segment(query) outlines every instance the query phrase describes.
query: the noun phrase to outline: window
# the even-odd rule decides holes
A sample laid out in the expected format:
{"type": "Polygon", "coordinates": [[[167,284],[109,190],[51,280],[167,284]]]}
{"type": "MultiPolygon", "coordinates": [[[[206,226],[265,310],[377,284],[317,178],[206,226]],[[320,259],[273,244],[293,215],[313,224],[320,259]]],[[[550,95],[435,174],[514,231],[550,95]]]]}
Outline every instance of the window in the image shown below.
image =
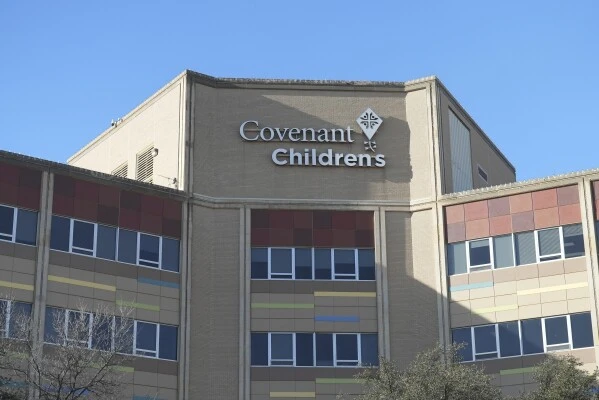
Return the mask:
{"type": "Polygon", "coordinates": [[[270,249],[270,279],[293,279],[293,249],[280,249],[270,249]]]}
{"type": "Polygon", "coordinates": [[[161,324],[159,327],[159,353],[158,358],[163,359],[173,360],[177,360],[178,338],[178,328],[175,326],[165,325],[161,324]]]}
{"type": "Polygon", "coordinates": [[[466,256],[466,252],[465,248],[466,244],[464,241],[459,243],[452,243],[447,245],[447,251],[448,271],[449,275],[452,275],[466,273],[468,272],[466,256]]]}
{"type": "Polygon", "coordinates": [[[116,239],[117,229],[114,227],[106,226],[98,224],[97,227],[97,245],[96,256],[104,259],[115,260],[116,256],[116,239]]]}
{"type": "Polygon", "coordinates": [[[67,310],[65,314],[65,330],[66,328],[65,336],[67,341],[85,347],[91,347],[92,315],[89,313],[67,310]]]}
{"type": "Polygon", "coordinates": [[[179,240],[169,238],[165,237],[162,237],[162,269],[174,272],[179,272],[179,255],[180,251],[179,246],[179,240]]]}
{"type": "Polygon", "coordinates": [[[580,314],[576,314],[570,315],[570,323],[572,335],[572,342],[573,348],[593,347],[593,338],[591,317],[590,313],[582,313],[580,314]]]}
{"type": "Polygon", "coordinates": [[[29,320],[31,315],[32,304],[6,300],[0,300],[0,338],[8,338],[25,339],[23,335],[27,336],[29,320]]]}
{"type": "Polygon", "coordinates": [[[138,321],[135,321],[135,329],[134,354],[151,357],[157,357],[158,339],[158,324],[138,321]]]}
{"type": "Polygon", "coordinates": [[[467,128],[452,110],[448,110],[449,124],[450,150],[451,169],[453,186],[451,191],[456,192],[472,189],[473,187],[472,177],[473,173],[472,169],[470,137],[470,132],[467,128]]]}
{"type": "Polygon", "coordinates": [[[331,253],[330,249],[314,249],[314,261],[315,279],[320,280],[328,280],[332,279],[332,274],[331,253]]]}
{"type": "Polygon", "coordinates": [[[357,273],[356,268],[357,264],[356,259],[356,252],[353,250],[338,249],[334,249],[334,278],[344,280],[355,280],[357,273]]]}
{"type": "Polygon", "coordinates": [[[135,232],[123,229],[119,229],[118,242],[118,261],[124,262],[126,263],[137,264],[137,232],[135,232]]]}
{"type": "Polygon", "coordinates": [[[514,251],[513,246],[512,235],[505,235],[501,236],[493,237],[493,244],[494,264],[495,268],[499,268],[510,267],[514,266],[514,251]]]}
{"type": "Polygon", "coordinates": [[[139,248],[138,263],[141,265],[156,268],[158,268],[160,263],[160,237],[141,233],[139,235],[139,248]]]}
{"type": "Polygon", "coordinates": [[[517,321],[498,323],[499,344],[500,356],[503,357],[507,357],[519,355],[521,354],[520,343],[520,336],[519,325],[517,321]]]}
{"type": "Polygon", "coordinates": [[[91,256],[95,256],[95,246],[94,246],[96,239],[96,224],[75,220],[71,220],[72,226],[71,252],[91,256]]]}
{"type": "Polygon", "coordinates": [[[268,249],[264,248],[251,248],[251,279],[268,279],[268,249]]]}
{"type": "Polygon", "coordinates": [[[71,225],[69,219],[53,215],[51,225],[51,243],[50,245],[51,249],[63,251],[68,252],[70,251],[70,229],[71,225]]]}
{"type": "Polygon", "coordinates": [[[373,249],[359,249],[358,252],[359,278],[359,280],[375,280],[375,257],[373,249]]]}
{"type": "Polygon", "coordinates": [[[538,262],[547,261],[558,259],[562,258],[562,249],[560,237],[560,228],[545,229],[547,230],[536,231],[538,244],[538,262]]]}
{"type": "Polygon", "coordinates": [[[522,344],[523,354],[531,354],[542,353],[544,352],[543,343],[542,322],[541,319],[531,319],[522,321],[521,320],[521,324],[522,344]]]}
{"type": "Polygon", "coordinates": [[[378,334],[340,333],[267,333],[251,332],[251,366],[321,366],[325,367],[338,366],[355,367],[361,365],[378,365],[378,334]]]}
{"type": "Polygon", "coordinates": [[[312,253],[311,249],[301,248],[297,248],[295,251],[295,279],[312,279],[312,253]]]}
{"type": "Polygon", "coordinates": [[[570,349],[570,339],[567,316],[562,316],[558,317],[546,318],[544,320],[545,342],[546,341],[545,345],[546,351],[570,349]]]}
{"type": "Polygon", "coordinates": [[[534,232],[523,232],[514,234],[515,246],[516,264],[519,265],[534,263],[536,262],[536,254],[535,245],[534,232]]]}
{"type": "Polygon", "coordinates": [[[1,205],[0,206],[0,240],[13,242],[30,245],[35,245],[37,241],[37,227],[38,213],[34,211],[30,211],[22,209],[1,205]]]}
{"type": "Polygon", "coordinates": [[[573,225],[563,226],[563,244],[564,248],[565,258],[571,258],[575,257],[584,256],[585,252],[583,235],[582,230],[582,224],[575,224],[573,225]]]}
{"type": "Polygon", "coordinates": [[[492,358],[498,358],[498,337],[496,329],[496,325],[489,325],[487,326],[479,326],[473,328],[474,340],[474,351],[476,360],[492,358]]]}
{"type": "Polygon", "coordinates": [[[492,268],[491,255],[491,241],[488,239],[483,239],[479,240],[469,241],[469,249],[468,256],[469,266],[472,271],[474,269],[479,270],[488,269],[492,268]]]}
{"type": "Polygon", "coordinates": [[[461,361],[473,361],[472,337],[471,332],[471,328],[469,327],[467,328],[458,328],[452,330],[452,339],[454,344],[457,344],[462,346],[459,350],[458,355],[461,361]]]}

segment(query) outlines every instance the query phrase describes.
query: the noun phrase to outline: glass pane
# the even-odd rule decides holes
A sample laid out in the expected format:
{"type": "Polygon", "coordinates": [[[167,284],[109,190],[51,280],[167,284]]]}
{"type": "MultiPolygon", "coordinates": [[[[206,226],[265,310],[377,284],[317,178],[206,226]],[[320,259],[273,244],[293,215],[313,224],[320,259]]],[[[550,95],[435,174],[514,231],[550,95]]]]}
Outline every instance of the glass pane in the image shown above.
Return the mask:
{"type": "Polygon", "coordinates": [[[111,260],[115,260],[116,252],[116,229],[117,228],[103,225],[97,225],[97,246],[96,255],[97,257],[111,260]]]}
{"type": "Polygon", "coordinates": [[[336,358],[338,363],[344,361],[358,361],[358,351],[357,334],[336,334],[336,358]]]}
{"type": "Polygon", "coordinates": [[[467,273],[466,251],[465,242],[458,243],[447,244],[447,253],[448,271],[449,275],[451,275],[467,273]]]}
{"type": "Polygon", "coordinates": [[[137,262],[137,233],[129,230],[119,229],[118,260],[119,261],[127,263],[136,264],[137,262]]]}
{"type": "Polygon", "coordinates": [[[333,334],[321,334],[317,333],[315,336],[316,342],[316,366],[333,366],[333,334]]]}
{"type": "Polygon", "coordinates": [[[518,265],[522,265],[527,264],[536,263],[536,254],[535,247],[534,232],[524,232],[520,233],[516,233],[514,236],[515,243],[516,263],[518,265]]]}
{"type": "Polygon", "coordinates": [[[493,352],[497,352],[496,340],[496,336],[495,325],[490,325],[492,326],[475,327],[474,332],[475,352],[476,354],[493,352]]]}
{"type": "Polygon", "coordinates": [[[170,271],[177,272],[179,271],[179,240],[163,237],[162,240],[162,260],[161,269],[170,271]]]}
{"type": "Polygon", "coordinates": [[[66,252],[70,251],[69,245],[70,235],[70,219],[57,216],[53,214],[51,225],[51,242],[50,247],[55,250],[66,251],[66,252]]]}
{"type": "Polygon", "coordinates": [[[542,333],[541,319],[530,319],[521,321],[522,344],[523,348],[523,354],[529,354],[544,353],[542,333]]]}
{"type": "Polygon", "coordinates": [[[12,305],[11,314],[11,320],[9,330],[9,337],[15,338],[26,339],[28,332],[29,325],[31,321],[31,316],[32,304],[13,301],[12,305]]]}
{"type": "Polygon", "coordinates": [[[511,356],[520,355],[520,342],[518,324],[517,320],[512,322],[500,323],[498,325],[499,337],[500,349],[500,353],[501,357],[506,357],[511,356]]]}
{"type": "Polygon", "coordinates": [[[314,366],[313,353],[313,334],[309,333],[296,333],[296,366],[314,366]]]}
{"type": "Polygon", "coordinates": [[[271,334],[271,364],[275,365],[293,365],[293,334],[271,334]]]}
{"type": "Polygon", "coordinates": [[[463,346],[458,353],[458,355],[462,361],[472,361],[472,349],[471,328],[459,328],[452,330],[452,338],[454,344],[460,344],[463,346]]]}
{"type": "Polygon", "coordinates": [[[584,242],[581,224],[577,224],[573,225],[563,226],[564,246],[565,258],[569,258],[583,256],[585,253],[584,242]]]}
{"type": "Polygon", "coordinates": [[[14,209],[10,207],[0,206],[0,239],[12,240],[13,231],[14,213],[14,209]]]}
{"type": "Polygon", "coordinates": [[[359,278],[359,280],[375,280],[375,255],[373,249],[359,249],[358,252],[359,278]]]}
{"type": "Polygon", "coordinates": [[[173,360],[177,360],[177,351],[178,333],[178,329],[176,326],[164,325],[160,325],[159,346],[159,358],[164,359],[173,360]]]}
{"type": "Polygon", "coordinates": [[[124,319],[119,317],[115,317],[115,342],[114,344],[116,352],[127,354],[132,354],[133,352],[134,321],[130,319],[124,319]]]}
{"type": "Polygon", "coordinates": [[[515,266],[514,265],[513,244],[512,235],[505,235],[503,236],[498,236],[493,239],[494,258],[495,264],[494,263],[495,268],[499,268],[515,266]]]}
{"type": "Polygon", "coordinates": [[[94,320],[92,330],[92,348],[102,350],[110,350],[112,346],[112,326],[113,318],[105,315],[94,315],[94,320]]]}
{"type": "Polygon", "coordinates": [[[539,254],[541,257],[549,255],[553,255],[561,252],[559,232],[559,228],[550,229],[541,231],[538,231],[539,250],[539,254]]]}
{"type": "Polygon", "coordinates": [[[156,236],[153,236],[145,234],[140,234],[140,239],[139,246],[140,244],[139,255],[139,264],[154,267],[158,267],[159,260],[159,256],[160,238],[156,236]]]}
{"type": "Polygon", "coordinates": [[[476,266],[487,265],[491,263],[490,250],[489,240],[486,239],[469,242],[469,246],[470,266],[476,266]]]}
{"type": "Polygon", "coordinates": [[[60,339],[57,329],[61,327],[64,328],[64,310],[51,307],[46,307],[46,311],[44,329],[44,341],[48,343],[58,343],[60,339]]]}
{"type": "Polygon", "coordinates": [[[73,240],[72,245],[73,247],[73,252],[82,252],[79,250],[74,249],[76,247],[80,249],[86,249],[87,251],[84,250],[83,253],[89,255],[93,252],[94,246],[94,224],[78,221],[73,221],[73,240]]]}
{"type": "Polygon", "coordinates": [[[315,279],[329,280],[332,278],[331,271],[331,249],[314,249],[315,269],[315,279]]]}
{"type": "Polygon", "coordinates": [[[299,249],[295,249],[295,279],[312,279],[312,253],[311,249],[297,248],[299,249]]]}
{"type": "Polygon", "coordinates": [[[268,249],[264,248],[251,248],[251,279],[268,279],[268,249]]]}
{"type": "Polygon", "coordinates": [[[68,311],[67,328],[67,339],[76,341],[81,342],[87,342],[89,339],[90,314],[80,312],[72,311],[68,311]]]}
{"type": "MultiPolygon", "coordinates": [[[[136,337],[136,349],[138,353],[141,349],[144,355],[143,349],[151,352],[156,352],[156,345],[157,325],[152,323],[141,322],[137,321],[136,324],[137,328],[136,337]]],[[[152,355],[151,353],[146,355],[152,355]]]]}
{"type": "Polygon", "coordinates": [[[334,269],[335,277],[339,274],[348,274],[355,275],[355,254],[353,250],[345,250],[335,249],[334,253],[335,271],[334,269]]]}
{"type": "Polygon", "coordinates": [[[8,318],[8,301],[4,300],[0,300],[0,338],[4,338],[6,333],[6,326],[8,318]]]}
{"type": "Polygon", "coordinates": [[[271,249],[271,277],[286,278],[292,278],[292,249],[271,249]]]}
{"type": "Polygon", "coordinates": [[[378,334],[361,334],[361,364],[366,366],[369,365],[374,366],[378,366],[378,334]]]}
{"type": "Polygon", "coordinates": [[[546,342],[547,346],[558,344],[568,343],[569,341],[567,323],[567,316],[552,318],[545,319],[545,326],[546,342]]]}
{"type": "Polygon", "coordinates": [[[251,333],[251,365],[256,366],[268,366],[268,333],[251,333]]]}
{"type": "Polygon", "coordinates": [[[24,244],[32,245],[36,245],[37,233],[38,213],[36,212],[19,209],[18,214],[16,232],[16,242],[24,244]]]}
{"type": "Polygon", "coordinates": [[[583,313],[579,314],[574,314],[570,316],[571,322],[572,339],[573,347],[574,348],[592,347],[594,344],[593,338],[591,317],[590,313],[583,313]]]}

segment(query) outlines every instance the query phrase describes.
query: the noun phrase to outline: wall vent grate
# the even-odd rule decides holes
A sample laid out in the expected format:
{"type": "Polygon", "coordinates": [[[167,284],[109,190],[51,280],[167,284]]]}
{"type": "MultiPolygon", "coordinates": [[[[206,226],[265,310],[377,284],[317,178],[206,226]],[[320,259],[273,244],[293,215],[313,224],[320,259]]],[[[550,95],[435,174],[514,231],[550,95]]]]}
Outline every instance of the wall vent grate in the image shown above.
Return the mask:
{"type": "Polygon", "coordinates": [[[136,170],[136,179],[143,182],[152,183],[153,181],[153,175],[154,147],[152,146],[137,154],[136,161],[137,161],[136,170]]]}
{"type": "Polygon", "coordinates": [[[128,176],[128,165],[129,164],[125,163],[121,165],[114,170],[113,170],[111,174],[118,177],[127,178],[128,176]]]}

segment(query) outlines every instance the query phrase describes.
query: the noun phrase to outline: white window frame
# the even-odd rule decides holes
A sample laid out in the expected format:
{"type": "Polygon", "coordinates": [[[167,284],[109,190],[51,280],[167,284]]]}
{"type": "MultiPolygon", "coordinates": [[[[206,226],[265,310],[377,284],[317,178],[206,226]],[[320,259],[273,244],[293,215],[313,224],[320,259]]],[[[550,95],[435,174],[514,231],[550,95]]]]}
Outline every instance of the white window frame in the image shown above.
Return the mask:
{"type": "Polygon", "coordinates": [[[92,338],[93,314],[89,312],[85,312],[76,310],[65,309],[64,316],[64,329],[65,341],[73,343],[85,344],[85,348],[91,349],[92,338]],[[88,332],[86,341],[81,340],[73,339],[69,337],[69,316],[71,313],[78,314],[89,315],[88,332]]]}
{"type": "MultiPolygon", "coordinates": [[[[295,280],[295,248],[291,247],[268,247],[268,280],[295,280]],[[290,272],[291,277],[283,277],[273,276],[272,267],[272,258],[271,253],[273,249],[278,250],[291,250],[291,274],[290,272]]],[[[288,275],[290,274],[274,273],[274,275],[288,275]]]]}
{"type": "Polygon", "coordinates": [[[12,229],[12,233],[11,231],[10,235],[4,233],[0,233],[0,240],[4,241],[13,242],[13,244],[16,240],[16,236],[17,216],[17,208],[3,204],[0,204],[1,207],[4,207],[12,210],[13,214],[12,229]]]}
{"type": "Polygon", "coordinates": [[[563,231],[562,226],[557,226],[543,229],[535,230],[534,233],[535,245],[536,259],[537,263],[540,263],[565,259],[563,237],[563,231]],[[539,232],[548,231],[557,229],[559,238],[560,248],[560,252],[547,255],[540,255],[540,249],[539,232]],[[552,257],[560,256],[557,258],[552,258],[552,257]]]}
{"type": "Polygon", "coordinates": [[[572,350],[573,348],[572,334],[570,318],[570,314],[566,314],[568,315],[563,315],[547,317],[542,318],[542,331],[543,345],[544,353],[555,352],[553,351],[572,350]],[[546,324],[546,320],[552,319],[556,319],[559,318],[565,318],[568,337],[568,342],[561,343],[549,345],[547,343],[546,324]],[[566,344],[569,348],[563,348],[566,344]]]}
{"type": "Polygon", "coordinates": [[[521,320],[516,320],[514,321],[504,321],[496,323],[496,335],[497,339],[498,357],[496,358],[504,358],[519,357],[523,356],[523,346],[522,337],[521,320]],[[499,324],[502,323],[507,323],[510,322],[516,322],[518,327],[518,331],[519,345],[520,354],[519,355],[509,356],[502,356],[501,354],[501,350],[499,332],[499,324]]]}
{"type": "Polygon", "coordinates": [[[296,334],[289,332],[268,332],[268,366],[279,367],[292,367],[296,366],[296,334]],[[277,335],[291,335],[292,345],[292,359],[279,359],[273,360],[272,355],[272,334],[277,335]],[[276,364],[276,362],[291,362],[291,364],[276,364]]]}
{"type": "Polygon", "coordinates": [[[70,223],[69,252],[75,254],[93,257],[96,257],[97,241],[97,223],[81,220],[73,218],[70,218],[70,223]],[[77,222],[92,225],[93,227],[93,239],[92,244],[93,248],[91,250],[86,248],[78,247],[74,246],[73,244],[74,230],[75,222],[77,222]],[[82,253],[78,251],[87,251],[85,252],[91,251],[92,254],[82,253]]]}
{"type": "Polygon", "coordinates": [[[149,358],[153,358],[157,359],[159,354],[160,332],[159,328],[160,324],[155,322],[143,321],[134,320],[133,345],[133,355],[149,358]],[[156,333],[156,337],[155,350],[149,350],[145,349],[137,348],[137,337],[138,323],[150,324],[155,326],[156,333]],[[155,353],[155,356],[150,355],[146,354],[141,354],[137,351],[145,353],[155,353]]]}
{"type": "Polygon", "coordinates": [[[136,261],[137,265],[150,268],[157,269],[162,269],[161,261],[162,259],[162,237],[158,235],[155,235],[147,233],[137,232],[137,248],[136,261]],[[143,235],[158,238],[158,262],[153,261],[144,259],[141,258],[141,236],[143,235]],[[142,261],[151,264],[155,264],[155,267],[150,265],[141,264],[142,261]]]}
{"type": "Polygon", "coordinates": [[[499,358],[500,354],[500,345],[499,340],[498,323],[494,324],[479,325],[471,327],[471,335],[472,345],[473,361],[478,361],[499,358]],[[476,343],[475,328],[484,328],[490,326],[494,326],[495,333],[495,337],[496,351],[492,352],[477,353],[476,348],[476,343]],[[498,354],[494,357],[484,358],[477,358],[478,355],[483,356],[490,354],[498,354]]]}
{"type": "Polygon", "coordinates": [[[332,280],[347,281],[352,281],[358,280],[358,255],[357,248],[332,248],[331,250],[332,280]],[[337,250],[342,251],[354,251],[354,274],[338,273],[336,272],[335,253],[337,250]],[[347,277],[350,279],[344,279],[341,277],[347,277]]]}
{"type": "Polygon", "coordinates": [[[467,265],[468,273],[487,270],[491,270],[495,269],[494,260],[494,250],[492,237],[486,237],[488,238],[483,238],[471,240],[466,241],[466,261],[467,265]],[[473,266],[471,265],[470,254],[470,243],[475,242],[482,241],[487,240],[489,246],[490,264],[484,264],[473,266]]]}
{"type": "Polygon", "coordinates": [[[361,333],[333,333],[333,351],[334,367],[359,367],[361,364],[361,333]],[[356,336],[357,350],[357,360],[342,360],[338,359],[337,352],[337,340],[338,336],[350,336],[348,335],[356,336]],[[351,362],[353,364],[347,364],[351,362]]]}

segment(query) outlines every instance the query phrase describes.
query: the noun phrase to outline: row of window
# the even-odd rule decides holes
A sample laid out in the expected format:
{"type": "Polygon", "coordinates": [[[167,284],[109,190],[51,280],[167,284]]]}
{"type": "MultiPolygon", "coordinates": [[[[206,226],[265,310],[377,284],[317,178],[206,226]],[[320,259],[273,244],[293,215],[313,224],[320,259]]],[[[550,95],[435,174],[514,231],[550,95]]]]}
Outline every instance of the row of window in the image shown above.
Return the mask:
{"type": "Polygon", "coordinates": [[[584,256],[585,252],[582,228],[582,224],[576,224],[540,230],[523,232],[455,243],[447,244],[448,275],[467,273],[489,269],[495,269],[575,257],[584,256]]]}
{"type": "Polygon", "coordinates": [[[13,242],[30,245],[36,245],[37,237],[38,213],[36,212],[8,206],[0,205],[0,240],[13,242]]]}
{"type": "Polygon", "coordinates": [[[551,317],[506,322],[495,324],[453,329],[452,334],[454,343],[463,343],[464,345],[460,352],[463,361],[469,361],[508,357],[551,352],[561,350],[568,350],[594,346],[593,339],[591,316],[589,312],[583,313],[551,317]]]}
{"type": "Polygon", "coordinates": [[[94,321],[97,316],[92,313],[50,307],[46,307],[44,339],[46,343],[57,343],[61,340],[73,342],[83,347],[100,350],[111,350],[126,354],[170,360],[177,360],[178,327],[169,325],[140,321],[132,321],[123,340],[115,344],[114,333],[123,322],[119,317],[105,317],[100,321],[94,321]],[[57,327],[66,330],[61,334],[56,331],[57,327]],[[64,317],[64,323],[55,323],[61,321],[64,317]]]}
{"type": "Polygon", "coordinates": [[[179,240],[127,230],[110,226],[53,215],[51,231],[51,249],[79,254],[160,269],[177,272],[179,271],[179,240]]]}
{"type": "Polygon", "coordinates": [[[375,280],[375,262],[373,249],[341,249],[319,248],[252,248],[251,257],[251,279],[286,279],[309,280],[315,279],[328,280],[375,280]]]}
{"type": "Polygon", "coordinates": [[[353,333],[262,333],[252,332],[251,337],[251,366],[295,366],[340,367],[373,366],[378,365],[378,339],[377,334],[353,333]]]}

